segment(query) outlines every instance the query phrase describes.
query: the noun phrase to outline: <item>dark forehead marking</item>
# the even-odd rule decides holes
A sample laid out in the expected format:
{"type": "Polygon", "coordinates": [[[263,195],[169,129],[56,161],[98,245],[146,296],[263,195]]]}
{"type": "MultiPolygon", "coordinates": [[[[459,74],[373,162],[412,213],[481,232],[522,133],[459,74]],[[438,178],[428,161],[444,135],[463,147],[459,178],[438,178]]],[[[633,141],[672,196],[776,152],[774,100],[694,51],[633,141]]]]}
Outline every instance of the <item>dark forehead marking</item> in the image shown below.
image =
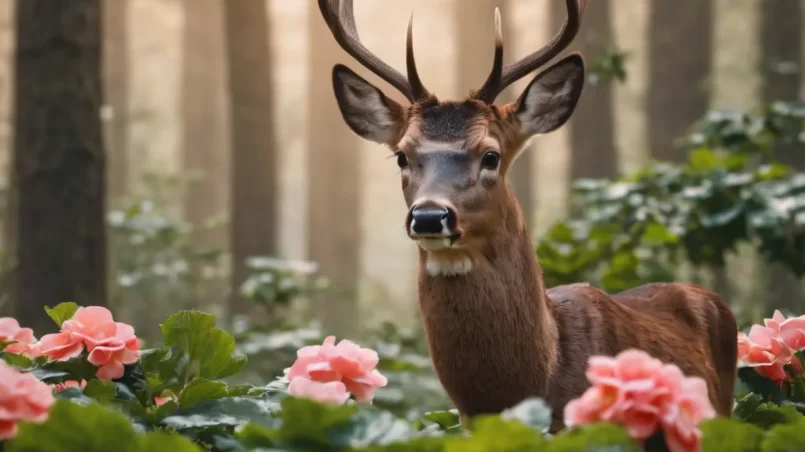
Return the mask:
{"type": "Polygon", "coordinates": [[[466,138],[469,129],[472,125],[474,120],[481,112],[476,103],[467,101],[468,102],[447,102],[441,103],[435,102],[423,105],[421,111],[421,121],[420,131],[423,137],[430,140],[447,141],[457,141],[466,138]]]}

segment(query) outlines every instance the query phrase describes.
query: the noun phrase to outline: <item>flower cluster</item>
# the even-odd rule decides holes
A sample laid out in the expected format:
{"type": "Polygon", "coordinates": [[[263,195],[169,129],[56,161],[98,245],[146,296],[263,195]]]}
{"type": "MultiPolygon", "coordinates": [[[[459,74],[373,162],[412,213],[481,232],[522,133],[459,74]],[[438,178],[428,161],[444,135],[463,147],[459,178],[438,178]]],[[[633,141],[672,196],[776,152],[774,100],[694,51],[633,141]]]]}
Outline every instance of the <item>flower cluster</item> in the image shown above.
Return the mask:
{"type": "Polygon", "coordinates": [[[307,346],[297,350],[297,359],[288,372],[289,386],[289,393],[294,396],[311,398],[323,402],[344,403],[352,394],[358,402],[369,402],[373,399],[375,389],[386,385],[388,380],[375,369],[380,359],[374,350],[360,347],[348,340],[342,340],[336,345],[334,336],[328,336],[321,345],[307,346]]]}
{"type": "Polygon", "coordinates": [[[665,431],[666,444],[671,452],[689,452],[701,450],[701,432],[697,426],[702,420],[714,417],[716,413],[708,397],[708,389],[704,380],[697,377],[685,377],[677,366],[663,363],[642,351],[631,349],[622,352],[615,357],[594,356],[590,358],[586,375],[592,386],[579,398],[569,402],[564,411],[565,423],[568,427],[600,421],[614,422],[622,425],[635,440],[643,442],[661,428],[665,431]]]}
{"type": "Polygon", "coordinates": [[[779,385],[791,379],[785,369],[786,365],[790,364],[794,373],[803,374],[805,370],[800,362],[795,356],[795,352],[805,348],[805,316],[786,319],[780,311],[775,310],[773,317],[764,321],[765,326],[753,325],[748,333],[738,332],[738,357],[744,365],[754,368],[757,373],[773,381],[779,385]]]}
{"type": "Polygon", "coordinates": [[[112,314],[108,309],[97,306],[79,308],[71,319],[64,322],[59,333],[45,335],[31,347],[34,355],[47,357],[57,361],[65,361],[80,355],[85,348],[89,353],[87,361],[99,367],[96,375],[100,379],[111,380],[122,377],[124,373],[124,365],[135,363],[139,357],[140,351],[139,339],[135,336],[133,327],[124,323],[114,321],[112,314]]]}
{"type": "Polygon", "coordinates": [[[9,317],[4,317],[0,319],[0,342],[14,342],[5,347],[2,351],[15,354],[30,355],[30,346],[37,341],[31,328],[21,328],[17,320],[9,317]]]}
{"type": "Polygon", "coordinates": [[[42,423],[47,418],[49,410],[55,400],[50,386],[40,381],[32,374],[22,373],[0,360],[0,441],[14,437],[18,429],[18,423],[22,421],[42,423]]]}

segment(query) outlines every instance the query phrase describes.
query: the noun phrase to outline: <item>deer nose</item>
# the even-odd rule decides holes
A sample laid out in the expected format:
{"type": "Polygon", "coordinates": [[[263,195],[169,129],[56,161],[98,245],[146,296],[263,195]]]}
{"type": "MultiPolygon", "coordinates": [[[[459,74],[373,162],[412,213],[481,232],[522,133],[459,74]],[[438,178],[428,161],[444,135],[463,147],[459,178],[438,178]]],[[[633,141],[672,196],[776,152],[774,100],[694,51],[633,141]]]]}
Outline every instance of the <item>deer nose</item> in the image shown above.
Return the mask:
{"type": "Polygon", "coordinates": [[[454,215],[450,209],[443,207],[436,207],[431,206],[427,207],[422,207],[414,208],[411,213],[411,222],[410,227],[411,231],[417,234],[439,234],[448,235],[453,222],[451,217],[454,215]]]}

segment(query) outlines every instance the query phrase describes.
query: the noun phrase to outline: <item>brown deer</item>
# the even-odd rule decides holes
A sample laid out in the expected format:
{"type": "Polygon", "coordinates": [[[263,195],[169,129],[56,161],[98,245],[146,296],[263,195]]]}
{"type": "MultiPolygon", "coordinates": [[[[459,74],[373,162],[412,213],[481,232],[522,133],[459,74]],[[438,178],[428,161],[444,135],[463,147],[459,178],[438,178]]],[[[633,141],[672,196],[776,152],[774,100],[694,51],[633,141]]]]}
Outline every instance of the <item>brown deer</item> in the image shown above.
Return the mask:
{"type": "Polygon", "coordinates": [[[441,101],[426,90],[417,73],[412,46],[412,25],[409,21],[407,41],[407,77],[373,55],[359,40],[351,0],[318,0],[320,11],[339,45],[365,67],[400,91],[412,104],[404,107],[344,65],[336,65],[331,74],[338,106],[347,125],[362,138],[388,146],[396,155],[404,198],[409,209],[404,223],[407,234],[419,247],[418,297],[433,364],[441,382],[463,418],[484,413],[497,413],[531,396],[543,397],[553,407],[553,431],[563,428],[563,408],[570,399],[580,396],[589,386],[584,374],[590,354],[612,355],[629,348],[642,349],[663,361],[678,365],[685,374],[705,378],[711,400],[719,415],[729,416],[733,406],[733,390],[737,361],[737,326],[732,312],[716,293],[688,283],[651,283],[611,296],[585,282],[546,289],[522,211],[507,180],[507,172],[530,137],[556,130],[569,119],[582,92],[586,73],[581,55],[573,53],[538,74],[514,103],[494,105],[497,95],[507,86],[547,63],[571,43],[580,26],[586,0],[566,0],[568,17],[562,28],[546,46],[516,62],[504,65],[500,14],[495,10],[496,44],[492,69],[484,85],[463,101],[441,101]]]}

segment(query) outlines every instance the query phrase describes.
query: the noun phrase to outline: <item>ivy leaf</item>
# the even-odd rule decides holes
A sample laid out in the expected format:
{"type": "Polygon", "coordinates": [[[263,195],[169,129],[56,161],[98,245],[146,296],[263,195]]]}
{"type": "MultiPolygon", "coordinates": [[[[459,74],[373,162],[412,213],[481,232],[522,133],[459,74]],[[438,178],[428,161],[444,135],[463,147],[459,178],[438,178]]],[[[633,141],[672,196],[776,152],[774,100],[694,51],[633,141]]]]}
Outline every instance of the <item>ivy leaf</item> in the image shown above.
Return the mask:
{"type": "Polygon", "coordinates": [[[93,398],[99,401],[107,401],[116,397],[117,395],[117,386],[114,382],[105,380],[93,379],[88,382],[83,392],[85,396],[93,398]]]}
{"type": "Polygon", "coordinates": [[[80,306],[74,302],[63,302],[52,308],[46,306],[45,309],[48,316],[60,327],[67,320],[71,319],[80,306]]]}
{"type": "Polygon", "coordinates": [[[703,434],[702,450],[717,452],[755,452],[759,450],[761,441],[763,440],[764,432],[761,428],[737,420],[724,418],[715,418],[704,422],[700,424],[700,428],[703,434]]]}
{"type": "Polygon", "coordinates": [[[158,452],[162,451],[167,452],[202,452],[202,449],[189,440],[179,435],[173,435],[163,432],[149,432],[139,438],[139,450],[143,452],[158,452]]]}
{"type": "Polygon", "coordinates": [[[111,444],[116,452],[139,452],[138,439],[130,422],[122,415],[107,409],[97,403],[82,405],[63,399],[57,399],[50,412],[48,419],[42,424],[23,423],[20,427],[18,435],[6,445],[6,452],[63,452],[67,451],[94,452],[108,452],[111,444]]]}
{"type": "Polygon", "coordinates": [[[195,379],[183,388],[179,396],[179,406],[183,409],[191,408],[199,403],[207,400],[211,400],[226,397],[228,396],[228,389],[226,384],[222,382],[202,379],[195,379]]]}
{"type": "Polygon", "coordinates": [[[215,327],[215,320],[213,315],[194,311],[182,311],[173,315],[162,325],[163,339],[164,344],[168,346],[176,345],[186,354],[189,360],[188,367],[190,376],[196,376],[204,378],[223,378],[238,372],[246,364],[246,357],[235,353],[235,339],[222,329],[215,327]]]}

